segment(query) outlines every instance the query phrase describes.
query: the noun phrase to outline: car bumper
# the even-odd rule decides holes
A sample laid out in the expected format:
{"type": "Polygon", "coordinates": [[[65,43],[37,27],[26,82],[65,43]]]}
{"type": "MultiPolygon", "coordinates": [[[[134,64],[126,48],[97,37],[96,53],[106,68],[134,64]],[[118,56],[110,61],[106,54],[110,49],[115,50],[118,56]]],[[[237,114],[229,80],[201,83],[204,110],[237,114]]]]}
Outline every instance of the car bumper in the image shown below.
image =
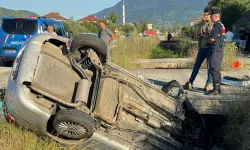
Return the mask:
{"type": "Polygon", "coordinates": [[[2,56],[0,57],[2,61],[14,61],[16,57],[2,56]]]}
{"type": "Polygon", "coordinates": [[[29,98],[22,89],[18,89],[15,83],[12,79],[9,79],[9,83],[7,89],[5,101],[6,109],[6,115],[10,115],[14,120],[17,124],[42,134],[47,134],[47,125],[49,118],[50,120],[50,115],[38,108],[35,103],[31,100],[29,98]]]}

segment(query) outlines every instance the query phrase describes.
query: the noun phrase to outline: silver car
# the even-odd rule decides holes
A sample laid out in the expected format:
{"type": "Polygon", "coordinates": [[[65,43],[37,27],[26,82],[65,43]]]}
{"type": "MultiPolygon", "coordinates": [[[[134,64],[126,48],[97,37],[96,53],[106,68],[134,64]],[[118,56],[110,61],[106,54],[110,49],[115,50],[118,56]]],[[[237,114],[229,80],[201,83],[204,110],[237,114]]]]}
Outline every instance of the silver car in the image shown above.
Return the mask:
{"type": "Polygon", "coordinates": [[[23,47],[19,53],[14,63],[9,79],[4,104],[6,118],[13,123],[42,135],[46,135],[61,143],[74,145],[76,149],[84,147],[87,149],[134,149],[138,150],[143,149],[191,149],[195,147],[199,147],[196,140],[200,139],[202,128],[201,121],[197,112],[193,109],[181,87],[177,81],[170,82],[161,89],[155,86],[120,67],[106,60],[107,48],[104,42],[94,35],[80,35],[73,40],[70,51],[68,53],[67,46],[68,39],[57,36],[46,34],[41,34],[30,39],[23,47]]]}

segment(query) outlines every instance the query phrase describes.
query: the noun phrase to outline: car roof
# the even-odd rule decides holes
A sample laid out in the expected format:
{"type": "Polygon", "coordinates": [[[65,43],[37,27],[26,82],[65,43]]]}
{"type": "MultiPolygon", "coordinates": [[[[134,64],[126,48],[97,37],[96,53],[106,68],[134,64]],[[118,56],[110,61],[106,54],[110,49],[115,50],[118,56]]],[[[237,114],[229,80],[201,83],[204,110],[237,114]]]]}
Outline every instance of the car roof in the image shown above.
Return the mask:
{"type": "Polygon", "coordinates": [[[4,19],[18,19],[33,20],[39,20],[43,21],[56,22],[62,22],[62,21],[49,18],[37,17],[36,18],[32,17],[25,17],[27,18],[19,17],[2,17],[2,21],[4,19]]]}

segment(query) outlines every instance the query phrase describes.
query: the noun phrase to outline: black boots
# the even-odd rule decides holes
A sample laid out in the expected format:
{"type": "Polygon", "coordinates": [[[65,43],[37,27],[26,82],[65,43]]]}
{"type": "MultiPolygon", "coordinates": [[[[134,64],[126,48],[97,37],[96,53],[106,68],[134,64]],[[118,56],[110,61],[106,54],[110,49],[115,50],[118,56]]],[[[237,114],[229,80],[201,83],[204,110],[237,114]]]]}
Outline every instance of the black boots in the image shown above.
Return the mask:
{"type": "Polygon", "coordinates": [[[215,84],[212,90],[211,90],[204,94],[207,95],[220,95],[221,93],[221,91],[220,84],[215,84]]]}

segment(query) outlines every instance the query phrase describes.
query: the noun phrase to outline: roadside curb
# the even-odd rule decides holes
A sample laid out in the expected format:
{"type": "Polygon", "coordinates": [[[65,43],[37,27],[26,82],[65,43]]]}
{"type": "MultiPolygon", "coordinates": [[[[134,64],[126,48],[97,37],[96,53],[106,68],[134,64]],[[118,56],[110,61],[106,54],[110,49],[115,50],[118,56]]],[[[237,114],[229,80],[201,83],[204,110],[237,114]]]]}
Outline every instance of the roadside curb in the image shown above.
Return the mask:
{"type": "Polygon", "coordinates": [[[168,69],[172,68],[171,69],[175,68],[179,69],[190,68],[192,63],[192,58],[172,58],[168,59],[138,59],[136,63],[138,63],[140,66],[140,68],[146,68],[151,69],[155,68],[164,69],[168,69]]]}
{"type": "MultiPolygon", "coordinates": [[[[143,69],[188,69],[193,68],[193,64],[194,62],[193,58],[168,58],[164,59],[139,59],[134,63],[140,65],[140,68],[143,69]]],[[[239,61],[243,62],[244,68],[250,68],[250,58],[238,58],[239,61]]]]}

